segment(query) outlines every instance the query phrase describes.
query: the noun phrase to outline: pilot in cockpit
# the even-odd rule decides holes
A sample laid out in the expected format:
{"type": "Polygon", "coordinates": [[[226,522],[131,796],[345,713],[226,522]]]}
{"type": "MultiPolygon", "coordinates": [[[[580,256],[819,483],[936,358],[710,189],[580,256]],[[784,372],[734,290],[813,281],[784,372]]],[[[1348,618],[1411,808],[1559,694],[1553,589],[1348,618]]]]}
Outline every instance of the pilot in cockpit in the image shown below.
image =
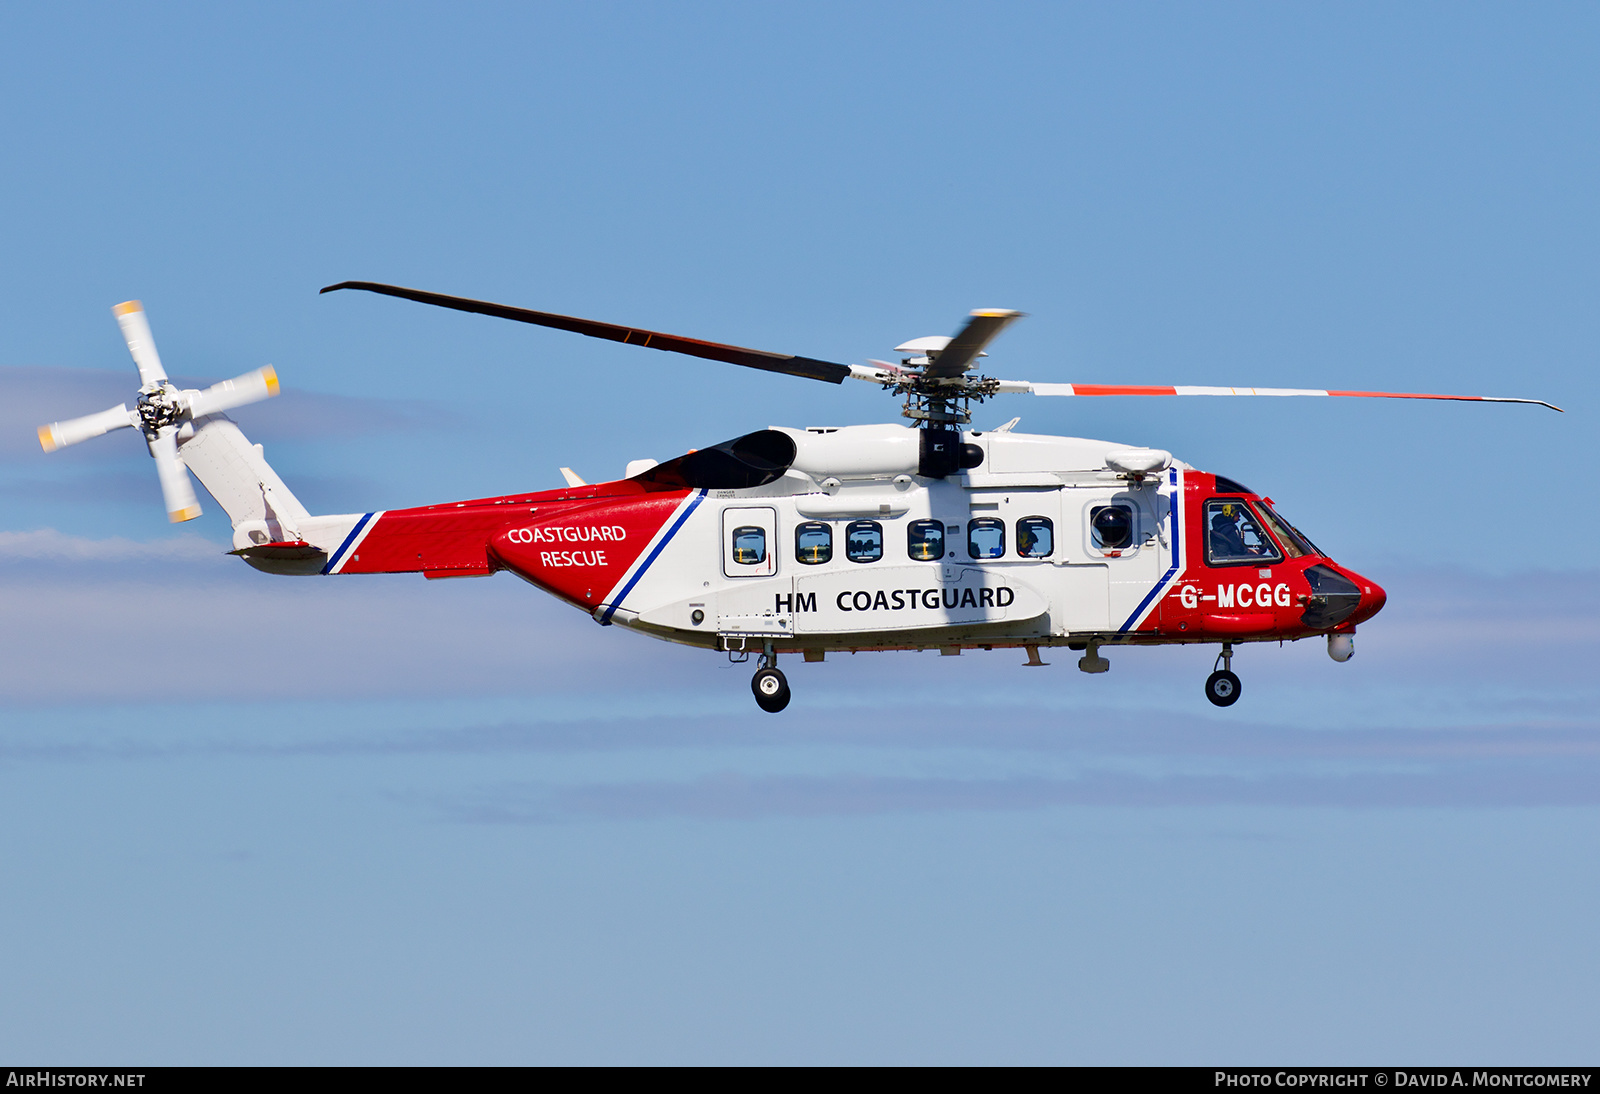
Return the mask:
{"type": "Polygon", "coordinates": [[[1210,537],[1209,554],[1215,560],[1248,558],[1261,552],[1247,548],[1240,526],[1249,520],[1242,505],[1226,504],[1212,516],[1209,532],[1210,537]]]}

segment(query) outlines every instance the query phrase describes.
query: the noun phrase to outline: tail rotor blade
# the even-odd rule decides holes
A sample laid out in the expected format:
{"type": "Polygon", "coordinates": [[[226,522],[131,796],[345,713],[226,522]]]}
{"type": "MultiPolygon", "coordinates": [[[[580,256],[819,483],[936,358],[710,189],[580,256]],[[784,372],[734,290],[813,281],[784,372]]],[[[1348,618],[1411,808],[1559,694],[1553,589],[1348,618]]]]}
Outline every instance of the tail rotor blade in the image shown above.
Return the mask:
{"type": "Polygon", "coordinates": [[[169,426],[163,428],[149,443],[150,451],[156,462],[158,475],[169,518],[174,523],[188,521],[201,515],[201,510],[186,468],[177,453],[176,428],[169,426]]]}
{"type": "Polygon", "coordinates": [[[115,305],[112,310],[122,331],[126,343],[140,374],[142,385],[146,386],[166,380],[167,376],[157,353],[148,321],[141,302],[134,300],[115,305]]]}
{"type": "Polygon", "coordinates": [[[188,401],[190,417],[198,418],[208,414],[221,412],[275,396],[279,393],[279,383],[274,369],[270,365],[225,381],[189,396],[188,401]]]}
{"type": "Polygon", "coordinates": [[[38,436],[41,446],[46,453],[93,438],[114,430],[131,426],[136,423],[136,418],[124,404],[98,413],[38,427],[38,436]]]}

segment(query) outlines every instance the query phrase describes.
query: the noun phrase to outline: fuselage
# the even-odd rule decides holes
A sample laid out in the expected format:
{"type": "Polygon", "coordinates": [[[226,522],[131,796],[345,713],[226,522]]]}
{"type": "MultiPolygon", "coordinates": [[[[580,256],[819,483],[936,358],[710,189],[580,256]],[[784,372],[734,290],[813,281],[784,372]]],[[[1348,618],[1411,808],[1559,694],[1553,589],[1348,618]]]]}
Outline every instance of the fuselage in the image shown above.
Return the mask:
{"type": "MultiPolygon", "coordinates": [[[[1327,558],[1254,492],[1158,453],[1095,440],[998,432],[965,433],[957,473],[929,477],[918,431],[893,424],[822,429],[770,429],[607,483],[337,518],[321,536],[321,573],[423,572],[430,578],[484,575],[506,569],[607,623],[627,626],[664,639],[711,648],[822,653],[826,651],[1281,640],[1350,632],[1385,603],[1380,586],[1327,558]]],[[[288,572],[269,558],[246,556],[258,568],[288,572]]]]}

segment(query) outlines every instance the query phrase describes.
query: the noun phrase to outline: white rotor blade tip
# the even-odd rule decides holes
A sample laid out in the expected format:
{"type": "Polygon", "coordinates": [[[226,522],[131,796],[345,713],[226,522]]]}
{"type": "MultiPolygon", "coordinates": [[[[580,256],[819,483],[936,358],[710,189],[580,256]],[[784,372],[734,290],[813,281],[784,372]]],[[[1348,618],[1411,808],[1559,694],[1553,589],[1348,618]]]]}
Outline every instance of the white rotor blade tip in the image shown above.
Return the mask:
{"type": "Polygon", "coordinates": [[[280,389],[276,374],[270,365],[227,381],[223,381],[203,391],[184,393],[190,415],[196,418],[246,405],[277,395],[280,389]]]}
{"type": "Polygon", "coordinates": [[[142,384],[149,385],[166,379],[166,374],[156,350],[146,314],[141,302],[135,300],[121,303],[112,308],[129,350],[139,371],[142,384]]]}
{"type": "Polygon", "coordinates": [[[48,453],[118,429],[133,426],[135,419],[123,404],[102,412],[62,422],[51,423],[38,428],[37,433],[42,449],[48,453]]]}
{"type": "Polygon", "coordinates": [[[170,522],[179,523],[194,519],[202,514],[189,477],[189,471],[177,453],[176,430],[169,426],[164,428],[150,444],[170,522]]]}

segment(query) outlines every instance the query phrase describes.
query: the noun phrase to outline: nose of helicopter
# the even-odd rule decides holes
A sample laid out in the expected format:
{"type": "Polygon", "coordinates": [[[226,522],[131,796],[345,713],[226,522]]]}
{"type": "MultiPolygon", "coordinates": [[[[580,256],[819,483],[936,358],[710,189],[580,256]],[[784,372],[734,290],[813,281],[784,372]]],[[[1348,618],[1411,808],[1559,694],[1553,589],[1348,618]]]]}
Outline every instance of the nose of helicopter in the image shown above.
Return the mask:
{"type": "Polygon", "coordinates": [[[1352,570],[1345,569],[1345,573],[1356,585],[1361,593],[1357,608],[1350,618],[1350,623],[1360,623],[1376,615],[1386,605],[1387,595],[1384,589],[1374,581],[1352,570]]]}

